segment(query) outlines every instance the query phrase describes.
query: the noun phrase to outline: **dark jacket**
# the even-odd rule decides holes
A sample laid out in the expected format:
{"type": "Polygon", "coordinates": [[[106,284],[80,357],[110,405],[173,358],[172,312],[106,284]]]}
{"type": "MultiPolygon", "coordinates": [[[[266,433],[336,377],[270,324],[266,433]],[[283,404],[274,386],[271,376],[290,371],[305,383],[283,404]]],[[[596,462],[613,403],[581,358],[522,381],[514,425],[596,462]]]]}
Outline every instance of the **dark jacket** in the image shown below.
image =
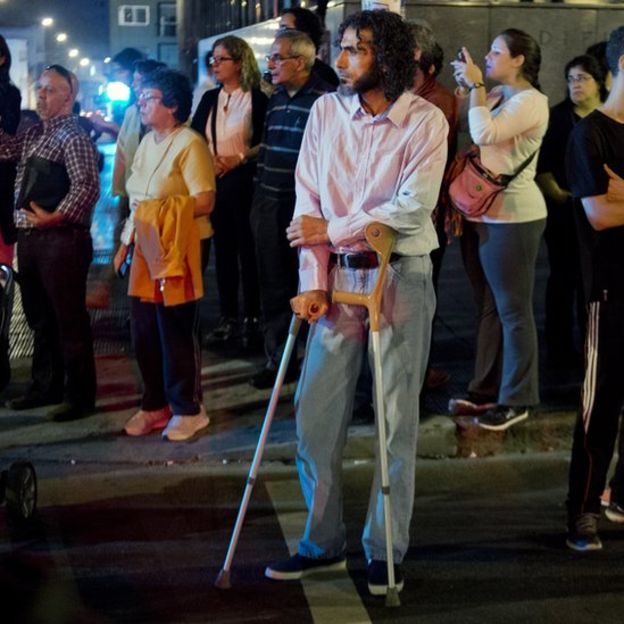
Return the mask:
{"type": "MultiPolygon", "coordinates": [[[[0,229],[5,243],[10,244],[16,242],[16,233],[13,216],[14,204],[14,192],[16,165],[10,162],[1,162],[0,167],[0,229]]],[[[14,135],[19,125],[21,97],[19,90],[14,85],[7,81],[0,81],[0,127],[9,134],[14,135]]]]}

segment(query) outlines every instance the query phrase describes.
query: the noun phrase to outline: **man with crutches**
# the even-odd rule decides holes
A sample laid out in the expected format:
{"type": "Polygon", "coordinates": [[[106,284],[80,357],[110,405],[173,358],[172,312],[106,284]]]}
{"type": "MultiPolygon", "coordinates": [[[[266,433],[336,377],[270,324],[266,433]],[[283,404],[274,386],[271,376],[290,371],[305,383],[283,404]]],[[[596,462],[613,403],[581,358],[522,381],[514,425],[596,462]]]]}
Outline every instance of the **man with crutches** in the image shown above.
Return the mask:
{"type": "Polygon", "coordinates": [[[363,11],[349,16],[339,29],[340,51],[336,64],[341,82],[340,93],[325,95],[313,105],[305,132],[296,172],[296,208],[287,235],[292,245],[299,248],[300,294],[293,301],[294,313],[311,324],[305,359],[295,400],[298,438],[297,463],[301,485],[309,514],[296,556],[266,568],[266,576],[276,580],[296,580],[313,573],[346,569],[345,527],[342,514],[342,455],[370,316],[362,306],[329,303],[332,291],[371,292],[378,279],[378,257],[365,242],[365,228],[374,221],[387,225],[398,233],[381,293],[378,359],[383,377],[384,399],[386,440],[380,442],[387,451],[389,487],[381,487],[380,466],[376,468],[363,538],[371,594],[381,595],[402,590],[401,562],[407,550],[414,493],[414,470],[419,409],[418,398],[426,366],[434,304],[429,253],[438,244],[430,216],[436,202],[446,160],[447,122],[439,109],[409,92],[414,77],[413,38],[407,25],[396,13],[363,11]],[[389,496],[389,519],[384,512],[384,493],[389,496]],[[392,525],[390,545],[386,537],[386,527],[392,525]]]}

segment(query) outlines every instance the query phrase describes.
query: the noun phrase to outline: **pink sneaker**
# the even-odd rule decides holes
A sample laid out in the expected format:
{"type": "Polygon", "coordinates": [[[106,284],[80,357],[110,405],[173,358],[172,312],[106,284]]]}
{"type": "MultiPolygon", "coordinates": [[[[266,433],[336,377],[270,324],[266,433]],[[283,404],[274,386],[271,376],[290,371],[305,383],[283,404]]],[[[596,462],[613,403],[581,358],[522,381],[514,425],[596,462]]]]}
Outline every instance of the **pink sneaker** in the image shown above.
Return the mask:
{"type": "Polygon", "coordinates": [[[192,438],[202,429],[208,426],[210,421],[202,404],[200,411],[197,415],[174,415],[169,422],[166,428],[162,433],[162,436],[170,441],[184,441],[192,438]]]}
{"type": "Polygon", "coordinates": [[[146,435],[155,430],[165,428],[171,417],[171,410],[168,405],[161,409],[150,411],[142,410],[138,411],[126,424],[124,429],[127,435],[134,436],[141,436],[146,435]]]}

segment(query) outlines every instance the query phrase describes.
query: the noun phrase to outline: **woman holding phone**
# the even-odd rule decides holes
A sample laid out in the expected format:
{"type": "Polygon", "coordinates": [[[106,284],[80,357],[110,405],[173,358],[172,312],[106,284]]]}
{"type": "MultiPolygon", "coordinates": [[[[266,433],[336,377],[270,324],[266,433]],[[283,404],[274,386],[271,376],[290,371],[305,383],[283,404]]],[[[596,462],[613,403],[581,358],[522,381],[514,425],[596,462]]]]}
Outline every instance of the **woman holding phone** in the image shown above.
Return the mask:
{"type": "Polygon", "coordinates": [[[546,219],[546,206],[542,195],[534,180],[538,153],[548,122],[548,99],[539,90],[538,76],[541,60],[540,46],[529,34],[516,29],[507,29],[495,38],[485,58],[485,77],[500,84],[487,93],[483,74],[466,48],[461,48],[461,55],[452,62],[459,96],[467,100],[469,130],[472,141],[479,147],[482,163],[494,173],[513,175],[528,161],[526,166],[503,191],[503,199],[482,216],[469,218],[465,223],[462,245],[464,263],[473,287],[478,311],[478,327],[475,372],[468,388],[468,401],[459,401],[455,404],[479,412],[479,406],[488,405],[476,419],[479,426],[491,430],[503,430],[528,417],[529,409],[539,403],[537,334],[533,314],[533,289],[536,258],[546,219]]]}

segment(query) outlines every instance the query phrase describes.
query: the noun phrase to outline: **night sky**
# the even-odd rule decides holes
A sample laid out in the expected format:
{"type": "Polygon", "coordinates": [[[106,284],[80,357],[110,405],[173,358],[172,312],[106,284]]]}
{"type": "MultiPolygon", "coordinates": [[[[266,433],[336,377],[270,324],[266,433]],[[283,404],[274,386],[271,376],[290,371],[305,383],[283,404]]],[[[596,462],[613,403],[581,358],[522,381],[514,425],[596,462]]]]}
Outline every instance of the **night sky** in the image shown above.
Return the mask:
{"type": "Polygon", "coordinates": [[[102,58],[110,53],[108,47],[109,38],[108,23],[108,0],[0,0],[0,34],[3,26],[29,26],[35,24],[39,24],[42,17],[49,16],[54,18],[55,22],[50,31],[52,36],[59,32],[66,32],[68,36],[68,47],[76,47],[80,49],[82,55],[86,55],[92,58],[102,58]]]}

